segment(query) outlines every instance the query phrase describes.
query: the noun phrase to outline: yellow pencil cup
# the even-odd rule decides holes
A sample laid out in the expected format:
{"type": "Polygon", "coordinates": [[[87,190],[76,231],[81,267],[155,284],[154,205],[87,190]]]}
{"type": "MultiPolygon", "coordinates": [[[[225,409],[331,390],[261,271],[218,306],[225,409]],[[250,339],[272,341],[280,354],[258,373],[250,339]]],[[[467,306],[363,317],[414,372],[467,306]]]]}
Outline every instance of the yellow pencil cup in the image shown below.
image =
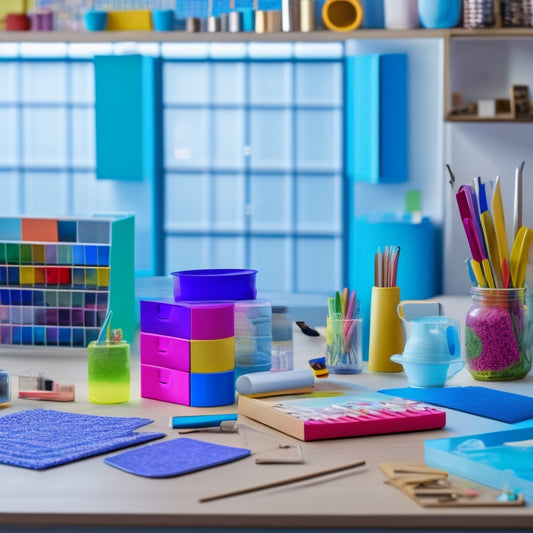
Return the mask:
{"type": "Polygon", "coordinates": [[[395,354],[403,354],[404,340],[401,321],[397,313],[397,307],[400,301],[400,287],[372,287],[369,344],[368,370],[375,372],[398,372],[403,370],[402,366],[390,360],[391,356],[395,354]]]}

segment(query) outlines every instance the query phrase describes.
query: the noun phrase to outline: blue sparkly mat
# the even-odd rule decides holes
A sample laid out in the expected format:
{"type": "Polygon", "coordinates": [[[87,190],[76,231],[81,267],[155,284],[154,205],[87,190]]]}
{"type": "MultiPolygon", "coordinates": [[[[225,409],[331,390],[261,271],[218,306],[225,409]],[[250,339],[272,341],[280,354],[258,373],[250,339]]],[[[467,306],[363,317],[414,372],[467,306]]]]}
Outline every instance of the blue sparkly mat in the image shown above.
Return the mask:
{"type": "Polygon", "coordinates": [[[42,409],[33,409],[0,416],[0,463],[34,469],[44,469],[102,453],[130,446],[163,437],[165,433],[145,432],[137,433],[133,431],[154,421],[146,418],[96,416],[42,409]]]}

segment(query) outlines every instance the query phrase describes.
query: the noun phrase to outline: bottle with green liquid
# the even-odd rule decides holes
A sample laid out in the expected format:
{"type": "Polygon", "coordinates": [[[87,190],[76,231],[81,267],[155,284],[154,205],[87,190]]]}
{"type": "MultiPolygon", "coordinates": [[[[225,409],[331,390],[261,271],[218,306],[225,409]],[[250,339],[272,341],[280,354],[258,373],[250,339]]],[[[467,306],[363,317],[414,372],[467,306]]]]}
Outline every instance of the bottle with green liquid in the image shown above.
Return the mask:
{"type": "Polygon", "coordinates": [[[122,339],[122,330],[110,330],[109,326],[111,315],[111,311],[106,318],[99,339],[90,343],[88,347],[88,398],[91,403],[106,404],[124,403],[130,401],[130,345],[122,339]]]}

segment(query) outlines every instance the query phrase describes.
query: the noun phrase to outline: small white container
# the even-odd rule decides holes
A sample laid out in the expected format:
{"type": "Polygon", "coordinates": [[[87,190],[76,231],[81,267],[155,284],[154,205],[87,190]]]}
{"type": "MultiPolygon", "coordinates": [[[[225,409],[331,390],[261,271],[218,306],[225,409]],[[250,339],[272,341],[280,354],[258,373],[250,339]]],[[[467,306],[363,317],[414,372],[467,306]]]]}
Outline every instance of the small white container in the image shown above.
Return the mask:
{"type": "Polygon", "coordinates": [[[293,339],[292,320],[290,315],[286,306],[272,306],[272,341],[271,360],[272,362],[271,371],[286,371],[293,370],[293,363],[294,359],[293,348],[293,339]]]}
{"type": "Polygon", "coordinates": [[[384,0],[384,16],[385,28],[390,29],[410,29],[419,27],[418,0],[384,0]]]}

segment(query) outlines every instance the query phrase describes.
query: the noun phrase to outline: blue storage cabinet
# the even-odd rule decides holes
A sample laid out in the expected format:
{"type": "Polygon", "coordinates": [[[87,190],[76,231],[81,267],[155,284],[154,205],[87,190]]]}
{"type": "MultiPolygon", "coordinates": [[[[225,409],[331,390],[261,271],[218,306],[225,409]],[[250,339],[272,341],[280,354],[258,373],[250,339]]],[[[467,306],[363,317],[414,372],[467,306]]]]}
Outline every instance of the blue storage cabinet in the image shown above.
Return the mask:
{"type": "Polygon", "coordinates": [[[423,299],[431,298],[440,293],[441,262],[440,229],[428,218],[408,213],[404,215],[375,215],[351,219],[349,234],[349,286],[357,289],[361,302],[361,315],[363,319],[363,352],[366,360],[368,353],[368,343],[370,324],[370,313],[371,291],[374,284],[374,256],[379,247],[392,246],[400,246],[400,253],[398,265],[397,285],[400,289],[400,300],[423,299]]]}

